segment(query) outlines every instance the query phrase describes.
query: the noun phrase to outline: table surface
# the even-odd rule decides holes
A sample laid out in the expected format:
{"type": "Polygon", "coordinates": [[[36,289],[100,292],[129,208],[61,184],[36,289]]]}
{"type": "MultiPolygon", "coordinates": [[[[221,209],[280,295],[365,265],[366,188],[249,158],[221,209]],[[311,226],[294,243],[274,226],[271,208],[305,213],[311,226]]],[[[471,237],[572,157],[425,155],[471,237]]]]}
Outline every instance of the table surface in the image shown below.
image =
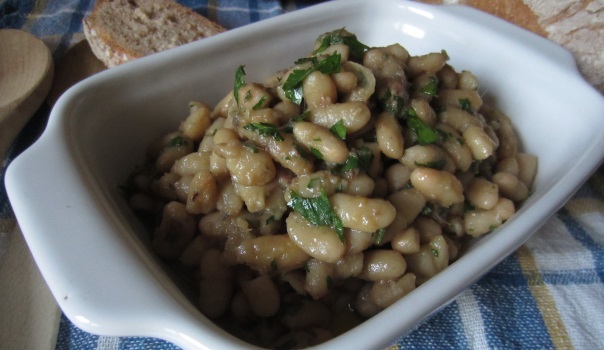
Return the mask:
{"type": "MultiPolygon", "coordinates": [[[[603,165],[557,213],[544,224],[531,239],[480,280],[462,293],[451,303],[409,334],[393,340],[391,349],[416,348],[439,349],[517,349],[521,348],[536,349],[599,349],[604,347],[603,246],[604,218],[603,165]]],[[[0,293],[0,349],[179,349],[163,340],[137,337],[118,338],[89,334],[75,327],[59,310],[34,263],[10,207],[4,187],[4,171],[14,158],[35,141],[45,127],[50,108],[44,103],[14,143],[0,170],[0,293]]],[[[92,8],[94,0],[0,0],[0,29],[13,28],[26,30],[41,38],[50,48],[58,64],[67,51],[83,39],[81,20],[92,8]]],[[[183,4],[229,28],[237,27],[312,5],[319,1],[268,1],[221,0],[211,1],[178,0],[183,4]]]]}

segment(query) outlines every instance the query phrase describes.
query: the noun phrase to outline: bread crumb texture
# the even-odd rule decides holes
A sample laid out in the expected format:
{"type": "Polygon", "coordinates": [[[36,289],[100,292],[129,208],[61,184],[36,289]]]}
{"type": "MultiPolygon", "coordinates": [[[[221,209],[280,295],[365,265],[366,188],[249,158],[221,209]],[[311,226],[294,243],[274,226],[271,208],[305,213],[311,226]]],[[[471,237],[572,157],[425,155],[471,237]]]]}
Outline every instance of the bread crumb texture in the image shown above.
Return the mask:
{"type": "Polygon", "coordinates": [[[603,0],[499,0],[492,1],[478,0],[420,0],[423,2],[435,4],[459,4],[471,6],[499,17],[551,40],[569,50],[575,58],[580,72],[587,81],[600,91],[604,93],[604,5],[603,0]]]}
{"type": "Polygon", "coordinates": [[[83,21],[84,31],[96,55],[110,67],[124,62],[175,47],[217,34],[226,30],[222,26],[175,2],[168,0],[98,0],[93,10],[83,21]]]}

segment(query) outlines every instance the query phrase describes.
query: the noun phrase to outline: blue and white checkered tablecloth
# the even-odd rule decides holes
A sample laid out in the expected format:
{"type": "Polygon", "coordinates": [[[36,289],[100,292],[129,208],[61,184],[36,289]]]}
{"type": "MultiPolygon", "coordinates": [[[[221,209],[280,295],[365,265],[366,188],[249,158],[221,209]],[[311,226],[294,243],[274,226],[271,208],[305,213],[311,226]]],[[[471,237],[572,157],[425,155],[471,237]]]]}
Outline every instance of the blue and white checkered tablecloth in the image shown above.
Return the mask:
{"type": "MultiPolygon", "coordinates": [[[[411,333],[393,341],[392,349],[604,349],[604,220],[603,167],[601,167],[563,207],[524,245],[476,283],[467,289],[450,304],[411,333]]],[[[27,30],[43,40],[50,48],[57,62],[71,45],[83,40],[81,21],[94,5],[94,0],[0,0],[0,28],[15,28],[27,30]]],[[[242,0],[178,0],[183,4],[231,29],[314,4],[314,1],[242,0]]],[[[162,340],[137,337],[109,337],[90,334],[78,329],[64,315],[61,320],[56,346],[56,350],[95,349],[179,349],[175,346],[162,340]]],[[[38,137],[45,126],[49,111],[47,106],[42,106],[15,142],[3,162],[0,174],[0,252],[2,255],[2,233],[10,230],[17,225],[4,189],[4,173],[9,163],[38,137]]],[[[10,345],[0,344],[1,349],[10,349],[10,345]]]]}

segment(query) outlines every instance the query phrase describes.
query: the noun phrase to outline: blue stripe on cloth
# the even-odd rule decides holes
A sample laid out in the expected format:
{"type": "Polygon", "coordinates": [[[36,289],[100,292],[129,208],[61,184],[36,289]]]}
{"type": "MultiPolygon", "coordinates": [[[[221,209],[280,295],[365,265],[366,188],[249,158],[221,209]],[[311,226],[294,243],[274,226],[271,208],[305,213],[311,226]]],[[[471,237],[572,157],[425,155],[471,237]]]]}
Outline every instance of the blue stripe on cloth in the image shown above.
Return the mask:
{"type": "Polygon", "coordinates": [[[573,237],[587,249],[592,256],[596,276],[603,285],[604,282],[604,247],[593,239],[586,231],[570,214],[565,208],[562,208],[556,215],[564,224],[573,237]]]}
{"type": "Polygon", "coordinates": [[[61,37],[53,54],[56,59],[61,57],[70,46],[72,37],[76,33],[82,32],[82,20],[88,12],[94,6],[95,0],[70,0],[68,4],[60,0],[49,0],[47,6],[44,11],[44,15],[31,27],[31,32],[41,37],[57,35],[61,37]],[[73,10],[71,11],[65,11],[66,6],[73,10]]]}
{"type": "MultiPolygon", "coordinates": [[[[65,315],[62,315],[55,350],[105,350],[105,346],[100,343],[108,337],[102,337],[88,333],[80,329],[70,322],[65,315]]],[[[111,350],[131,350],[135,349],[146,350],[180,350],[181,348],[169,342],[160,339],[139,337],[121,337],[119,338],[111,338],[116,340],[116,346],[111,350]]]]}
{"type": "Polygon", "coordinates": [[[21,28],[27,19],[27,15],[33,10],[35,2],[34,0],[8,0],[6,1],[0,2],[0,28],[12,28],[17,29],[21,28]]]}
{"type": "Polygon", "coordinates": [[[55,350],[88,350],[97,349],[98,336],[90,334],[78,328],[74,325],[62,314],[55,350]]]}
{"type": "Polygon", "coordinates": [[[515,255],[511,255],[488,274],[471,287],[478,304],[485,326],[485,336],[491,349],[552,349],[553,345],[539,309],[526,281],[521,268],[515,255]]]}
{"type": "Polygon", "coordinates": [[[465,349],[469,347],[459,312],[459,308],[456,301],[454,301],[446,306],[428,320],[422,324],[408,335],[399,339],[396,345],[398,349],[465,349]]]}

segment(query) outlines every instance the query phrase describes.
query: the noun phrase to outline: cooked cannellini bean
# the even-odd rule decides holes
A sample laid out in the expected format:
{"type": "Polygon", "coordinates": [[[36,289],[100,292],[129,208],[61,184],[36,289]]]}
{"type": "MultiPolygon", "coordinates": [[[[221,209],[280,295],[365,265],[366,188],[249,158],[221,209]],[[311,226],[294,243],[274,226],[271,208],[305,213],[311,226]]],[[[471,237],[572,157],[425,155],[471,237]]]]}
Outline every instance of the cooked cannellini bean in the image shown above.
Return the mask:
{"type": "Polygon", "coordinates": [[[517,153],[516,157],[519,171],[518,177],[527,188],[530,189],[535,179],[537,173],[538,163],[538,158],[534,155],[526,153],[517,153]]]}
{"type": "Polygon", "coordinates": [[[411,75],[415,77],[423,73],[435,73],[439,71],[445,64],[448,59],[448,57],[444,50],[441,52],[436,52],[418,56],[411,56],[407,62],[411,75]]]}
{"type": "Polygon", "coordinates": [[[290,238],[296,245],[312,257],[325,262],[333,263],[340,259],[345,254],[345,246],[333,228],[326,226],[320,226],[311,224],[301,215],[295,212],[291,212],[286,220],[287,231],[290,238]]]}
{"type": "Polygon", "coordinates": [[[330,76],[324,74],[319,71],[314,71],[305,78],[302,83],[303,97],[308,105],[312,109],[326,106],[335,103],[337,99],[337,88],[330,76]]]}
{"type": "Polygon", "coordinates": [[[310,114],[309,121],[313,123],[329,129],[341,121],[346,128],[348,134],[355,132],[363,128],[369,122],[371,115],[369,108],[364,102],[345,102],[343,103],[337,103],[320,108],[317,108],[310,110],[310,114]]]}
{"type": "Polygon", "coordinates": [[[395,207],[385,200],[345,194],[343,193],[337,193],[330,197],[329,199],[336,214],[343,222],[343,226],[354,229],[367,232],[373,232],[386,227],[394,220],[396,213],[395,207]]]}
{"type": "Polygon", "coordinates": [[[464,201],[463,188],[458,179],[451,173],[434,169],[422,167],[414,169],[410,177],[412,185],[430,201],[434,201],[442,206],[447,207],[464,201]]]}
{"type": "Polygon", "coordinates": [[[308,122],[299,122],[294,125],[293,130],[293,134],[297,141],[312,151],[315,155],[328,162],[337,163],[344,163],[348,155],[348,149],[345,143],[330,131],[324,127],[308,122]]]}
{"type": "Polygon", "coordinates": [[[306,264],[306,272],[305,290],[310,295],[313,300],[317,300],[326,295],[333,286],[333,282],[335,277],[335,265],[312,258],[306,264]]]}
{"type": "Polygon", "coordinates": [[[189,107],[190,114],[182,123],[179,128],[179,129],[184,136],[194,141],[200,141],[211,124],[211,110],[209,106],[201,102],[190,102],[189,107]]]}
{"type": "Polygon", "coordinates": [[[257,316],[264,317],[268,317],[276,314],[280,307],[280,294],[272,279],[267,275],[262,275],[252,280],[243,282],[241,284],[242,290],[247,299],[252,310],[257,316]]]}
{"type": "Polygon", "coordinates": [[[416,253],[420,251],[420,234],[418,230],[413,227],[409,227],[394,236],[391,241],[391,245],[392,249],[399,252],[403,254],[409,254],[416,253]]]}
{"type": "Polygon", "coordinates": [[[474,159],[481,160],[485,159],[491,156],[495,150],[497,146],[493,140],[482,128],[472,125],[465,129],[462,135],[472,154],[474,159]]]}
{"type": "Polygon", "coordinates": [[[317,301],[302,300],[301,304],[287,310],[282,318],[282,322],[290,329],[305,329],[309,327],[329,327],[331,319],[331,312],[325,304],[317,301]]]}
{"type": "Polygon", "coordinates": [[[464,221],[465,231],[470,235],[476,237],[485,234],[494,230],[513,215],[515,211],[515,206],[511,200],[504,198],[500,198],[497,204],[491,210],[474,210],[466,212],[464,216],[464,221]]]}
{"type": "Polygon", "coordinates": [[[408,264],[409,271],[415,274],[417,278],[417,284],[420,284],[433,276],[448,266],[449,256],[448,246],[443,236],[436,236],[429,243],[422,245],[420,251],[414,254],[406,255],[406,260],[408,264]]]}
{"type": "Polygon", "coordinates": [[[219,192],[218,185],[213,175],[207,170],[196,173],[193,177],[188,188],[188,196],[186,206],[189,213],[196,214],[207,214],[215,211],[219,192]]]}
{"type": "Polygon", "coordinates": [[[397,278],[403,275],[406,270],[406,262],[402,254],[393,250],[383,249],[365,251],[364,256],[363,267],[359,278],[370,281],[388,280],[397,278]]]}
{"type": "Polygon", "coordinates": [[[152,242],[153,249],[160,257],[171,260],[178,258],[186,247],[193,239],[195,235],[196,223],[194,218],[186,209],[185,205],[179,202],[172,201],[165,205],[162,214],[162,220],[159,227],[154,232],[152,242]]]}
{"type": "Polygon", "coordinates": [[[292,270],[303,266],[310,257],[293,242],[285,233],[281,235],[262,236],[243,242],[238,248],[238,262],[246,265],[262,273],[273,271],[283,272],[292,270]]]}
{"type": "Polygon", "coordinates": [[[510,199],[515,202],[520,202],[526,199],[529,195],[529,191],[525,184],[521,181],[515,176],[509,173],[499,172],[493,175],[492,180],[498,187],[499,192],[505,197],[510,199]]]}
{"type": "Polygon", "coordinates": [[[416,288],[416,276],[412,273],[408,273],[397,279],[383,280],[374,282],[371,287],[369,293],[370,298],[375,304],[384,309],[390,306],[397,301],[416,288]]]}
{"type": "Polygon", "coordinates": [[[376,131],[377,142],[382,153],[390,158],[395,159],[402,157],[404,150],[404,138],[398,122],[392,113],[386,112],[382,112],[378,117],[375,125],[376,131]]]}
{"type": "Polygon", "coordinates": [[[467,199],[474,207],[487,210],[493,208],[497,204],[499,197],[499,187],[494,183],[487,180],[483,178],[476,177],[470,183],[465,190],[465,194],[467,199]]]}

